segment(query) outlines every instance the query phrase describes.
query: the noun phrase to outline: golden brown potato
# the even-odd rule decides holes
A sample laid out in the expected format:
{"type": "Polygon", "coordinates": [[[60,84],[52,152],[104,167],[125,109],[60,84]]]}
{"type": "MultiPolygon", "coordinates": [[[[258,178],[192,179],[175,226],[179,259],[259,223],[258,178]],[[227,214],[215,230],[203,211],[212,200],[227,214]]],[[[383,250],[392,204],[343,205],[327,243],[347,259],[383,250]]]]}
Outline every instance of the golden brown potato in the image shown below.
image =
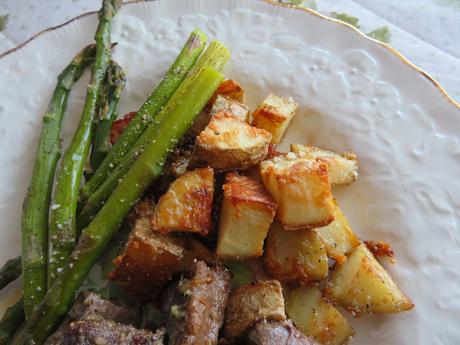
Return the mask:
{"type": "Polygon", "coordinates": [[[187,132],[187,137],[195,137],[199,135],[206,127],[209,123],[212,117],[217,114],[223,112],[230,114],[246,122],[250,121],[249,120],[250,112],[248,107],[244,104],[230,98],[217,94],[213,102],[211,103],[200,112],[192,124],[187,132]]]}
{"type": "Polygon", "coordinates": [[[264,265],[268,274],[277,279],[282,280],[298,280],[302,282],[306,282],[314,280],[320,280],[326,278],[328,271],[328,259],[325,247],[315,232],[311,230],[287,231],[282,228],[278,223],[274,223],[270,229],[268,237],[266,241],[264,259],[264,265]]]}
{"type": "Polygon", "coordinates": [[[243,286],[235,290],[230,296],[225,314],[224,335],[225,338],[231,340],[244,336],[249,329],[258,322],[263,320],[276,321],[286,320],[284,305],[284,300],[280,283],[274,279],[270,281],[261,281],[251,284],[243,286]]]}
{"type": "Polygon", "coordinates": [[[248,122],[250,113],[249,109],[246,105],[236,101],[232,100],[220,95],[218,95],[211,109],[210,114],[211,117],[221,112],[229,113],[238,118],[244,121],[248,122]]]}
{"type": "Polygon", "coordinates": [[[245,103],[245,92],[241,85],[235,81],[231,79],[227,79],[221,83],[211,99],[210,102],[214,102],[216,97],[219,95],[223,96],[229,99],[234,100],[241,103],[245,103]]]}
{"type": "Polygon", "coordinates": [[[260,257],[263,253],[263,246],[266,235],[275,215],[276,208],[276,204],[269,194],[265,190],[261,182],[247,176],[242,176],[236,173],[228,173],[223,187],[224,195],[219,221],[219,227],[216,254],[223,259],[244,260],[255,257],[260,257]]]}
{"type": "Polygon", "coordinates": [[[272,135],[272,143],[277,144],[280,142],[283,136],[294,116],[299,105],[291,98],[285,98],[270,94],[269,94],[265,100],[260,104],[253,114],[253,118],[252,125],[269,131],[272,135]]]}
{"type": "Polygon", "coordinates": [[[127,244],[122,254],[114,260],[115,268],[109,275],[109,279],[114,281],[126,289],[131,294],[143,300],[149,300],[154,298],[160,287],[170,279],[172,275],[189,267],[195,258],[199,258],[208,260],[212,255],[199,242],[193,239],[178,238],[171,235],[164,235],[153,232],[150,228],[148,218],[144,218],[137,221],[133,229],[127,244]]]}
{"type": "Polygon", "coordinates": [[[351,250],[360,244],[360,241],[353,231],[348,221],[340,209],[336,201],[334,201],[335,209],[335,220],[327,226],[315,229],[319,237],[326,247],[327,254],[338,263],[342,263],[347,259],[346,256],[351,250]]]}
{"type": "Polygon", "coordinates": [[[297,157],[294,153],[289,153],[282,156],[275,157],[272,159],[264,161],[260,164],[260,175],[265,186],[275,200],[278,206],[277,213],[277,218],[287,230],[294,230],[324,226],[330,223],[334,220],[334,201],[328,179],[327,165],[320,161],[315,161],[310,159],[297,157]]]}
{"type": "Polygon", "coordinates": [[[319,289],[313,286],[302,286],[287,293],[286,300],[286,313],[300,331],[306,335],[314,337],[320,343],[324,345],[340,345],[347,344],[354,334],[354,331],[340,312],[330,304],[324,300],[319,289]]]}
{"type": "Polygon", "coordinates": [[[192,158],[193,163],[197,166],[204,166],[208,165],[212,167],[217,171],[223,171],[237,169],[246,169],[257,164],[267,156],[271,135],[269,132],[251,126],[243,120],[239,119],[228,113],[219,113],[214,115],[205,130],[197,137],[194,152],[192,158]]]}
{"type": "Polygon", "coordinates": [[[413,306],[412,302],[402,293],[390,276],[363,243],[353,250],[344,263],[336,266],[327,285],[325,292],[327,297],[338,303],[351,312],[356,315],[367,313],[395,313],[411,309],[413,306]]]}
{"type": "Polygon", "coordinates": [[[320,149],[316,147],[309,145],[291,144],[291,151],[303,157],[314,159],[318,159],[326,163],[328,167],[329,180],[332,185],[345,184],[349,184],[355,181],[358,176],[358,162],[357,157],[354,153],[346,152],[339,154],[329,151],[320,149]]]}
{"type": "Polygon", "coordinates": [[[172,182],[168,190],[159,200],[153,216],[151,219],[151,225],[153,230],[163,233],[174,232],[191,232],[198,233],[203,236],[206,236],[210,230],[212,225],[211,215],[213,202],[214,184],[214,178],[213,169],[206,167],[188,172],[172,182]]]}

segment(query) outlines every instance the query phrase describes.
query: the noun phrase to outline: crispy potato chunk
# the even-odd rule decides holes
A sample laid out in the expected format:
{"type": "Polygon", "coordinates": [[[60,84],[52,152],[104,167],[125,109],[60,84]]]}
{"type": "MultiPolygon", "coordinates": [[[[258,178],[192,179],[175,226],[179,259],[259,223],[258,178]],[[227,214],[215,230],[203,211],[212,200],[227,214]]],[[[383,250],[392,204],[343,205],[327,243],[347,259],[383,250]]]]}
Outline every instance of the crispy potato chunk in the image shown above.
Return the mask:
{"type": "Polygon", "coordinates": [[[358,162],[357,157],[354,153],[346,152],[339,154],[329,151],[320,149],[316,147],[309,145],[291,144],[291,151],[301,156],[313,159],[318,159],[326,163],[328,167],[329,180],[332,185],[349,184],[355,181],[358,176],[358,162]]]}
{"type": "Polygon", "coordinates": [[[186,173],[174,181],[170,186],[168,190],[159,200],[153,216],[151,219],[151,225],[154,230],[162,233],[166,233],[174,231],[179,232],[191,232],[198,233],[203,236],[207,235],[211,229],[212,225],[211,212],[212,212],[214,185],[214,177],[213,170],[208,167],[194,170],[186,173]]]}
{"type": "Polygon", "coordinates": [[[221,95],[216,95],[215,99],[212,104],[211,104],[200,112],[187,132],[187,136],[191,137],[195,137],[199,135],[201,131],[203,131],[209,123],[212,117],[217,114],[223,112],[230,114],[246,122],[250,121],[249,120],[250,112],[248,107],[244,104],[232,99],[226,97],[221,95]]]}
{"type": "Polygon", "coordinates": [[[172,235],[164,235],[153,232],[150,228],[148,218],[144,218],[137,221],[134,227],[127,244],[122,254],[114,260],[115,268],[109,275],[109,279],[114,281],[126,289],[130,294],[134,295],[142,300],[148,300],[153,299],[160,289],[175,273],[180,272],[191,265],[195,258],[209,259],[212,255],[198,241],[191,239],[173,237],[172,235]]]}
{"type": "Polygon", "coordinates": [[[350,339],[354,335],[354,331],[348,323],[344,316],[334,307],[323,299],[321,293],[317,287],[309,286],[302,286],[287,293],[286,300],[286,312],[289,318],[291,318],[298,329],[306,335],[314,337],[318,342],[324,345],[340,345],[347,344],[350,339]]]}
{"type": "Polygon", "coordinates": [[[273,277],[280,280],[297,280],[304,282],[326,278],[328,271],[328,259],[325,247],[315,232],[311,230],[287,231],[282,228],[278,223],[274,223],[270,229],[265,248],[264,263],[267,273],[273,277]]]}
{"type": "Polygon", "coordinates": [[[328,283],[325,292],[327,297],[335,301],[354,314],[357,315],[365,313],[395,313],[411,309],[413,306],[412,302],[402,293],[390,276],[363,243],[355,248],[348,258],[342,265],[338,265],[334,270],[328,283]]]}
{"type": "Polygon", "coordinates": [[[224,337],[231,340],[244,336],[251,327],[260,321],[264,320],[273,321],[280,321],[286,319],[284,304],[284,300],[280,283],[274,279],[270,281],[261,281],[251,284],[243,286],[235,290],[230,296],[225,314],[224,337]]]}
{"type": "Polygon", "coordinates": [[[283,136],[294,116],[299,105],[291,98],[285,98],[270,94],[269,94],[265,100],[260,104],[253,114],[253,118],[252,125],[269,131],[272,135],[272,143],[277,144],[280,142],[283,136]]]}
{"type": "Polygon", "coordinates": [[[327,226],[315,229],[319,237],[326,247],[327,254],[338,263],[342,263],[347,259],[346,255],[354,248],[360,244],[360,241],[353,231],[348,221],[343,213],[338,206],[336,201],[334,201],[335,209],[335,220],[327,226]]]}
{"type": "Polygon", "coordinates": [[[194,164],[198,166],[203,166],[208,165],[212,167],[217,171],[223,171],[235,169],[245,169],[257,164],[267,156],[271,135],[269,132],[251,126],[243,120],[239,119],[228,113],[219,113],[214,115],[207,127],[200,134],[197,138],[194,151],[192,158],[194,164]]]}
{"type": "Polygon", "coordinates": [[[241,103],[245,103],[245,92],[241,85],[235,81],[230,79],[227,79],[222,82],[214,94],[212,100],[211,98],[211,102],[214,102],[215,98],[219,95],[221,95],[229,99],[234,100],[241,103]]]}
{"type": "Polygon", "coordinates": [[[288,154],[264,161],[260,165],[260,175],[265,186],[277,203],[278,207],[277,212],[277,217],[286,230],[295,230],[325,226],[334,220],[334,202],[328,178],[327,166],[324,162],[298,157],[292,153],[288,154]]]}
{"type": "Polygon", "coordinates": [[[228,173],[223,187],[224,195],[219,222],[219,228],[216,253],[219,257],[226,259],[241,260],[262,256],[264,240],[275,215],[276,209],[276,204],[272,198],[266,191],[261,182],[247,176],[242,176],[236,173],[228,173]]]}
{"type": "Polygon", "coordinates": [[[249,108],[244,104],[220,95],[218,95],[211,109],[210,114],[211,117],[221,112],[229,113],[238,118],[244,121],[248,122],[250,113],[249,108]]]}

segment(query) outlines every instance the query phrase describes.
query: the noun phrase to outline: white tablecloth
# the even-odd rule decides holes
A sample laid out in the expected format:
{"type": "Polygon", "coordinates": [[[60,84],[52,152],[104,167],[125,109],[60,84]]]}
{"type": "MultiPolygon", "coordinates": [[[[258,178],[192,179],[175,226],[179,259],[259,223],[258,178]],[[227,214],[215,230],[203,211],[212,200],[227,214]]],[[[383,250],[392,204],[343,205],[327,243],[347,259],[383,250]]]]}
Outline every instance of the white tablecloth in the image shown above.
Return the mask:
{"type": "MultiPolygon", "coordinates": [[[[285,2],[294,2],[304,6],[316,8],[320,12],[329,16],[331,12],[342,13],[358,18],[361,31],[368,33],[385,26],[390,34],[389,43],[402,53],[410,60],[440,81],[452,97],[460,101],[460,0],[308,0],[281,0],[285,2]]],[[[5,27],[0,32],[0,53],[5,51],[24,41],[35,33],[48,27],[57,25],[84,12],[98,10],[101,0],[0,0],[0,16],[8,15],[5,27]]]]}

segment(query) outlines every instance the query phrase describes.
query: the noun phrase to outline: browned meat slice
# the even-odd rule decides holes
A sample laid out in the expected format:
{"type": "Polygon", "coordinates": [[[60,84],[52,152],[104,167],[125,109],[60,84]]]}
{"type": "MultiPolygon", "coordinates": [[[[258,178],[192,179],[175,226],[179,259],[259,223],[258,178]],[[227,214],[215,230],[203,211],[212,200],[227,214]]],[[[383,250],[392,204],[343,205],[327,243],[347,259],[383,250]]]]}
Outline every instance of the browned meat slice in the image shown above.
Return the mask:
{"type": "Polygon", "coordinates": [[[291,320],[285,320],[287,321],[273,322],[263,321],[254,326],[248,335],[247,345],[320,345],[315,340],[302,334],[293,324],[291,320]]]}
{"type": "Polygon", "coordinates": [[[68,317],[71,321],[78,320],[85,320],[106,319],[125,324],[130,324],[137,325],[140,321],[140,308],[130,306],[122,302],[116,304],[111,301],[103,299],[97,294],[89,291],[85,291],[80,293],[68,315],[68,317]]]}
{"type": "Polygon", "coordinates": [[[139,330],[130,325],[125,325],[107,320],[85,320],[79,321],[71,322],[60,342],[55,344],[64,345],[163,345],[163,338],[165,333],[165,329],[159,329],[156,333],[146,330],[139,330]]]}
{"type": "Polygon", "coordinates": [[[167,290],[163,306],[163,311],[168,315],[166,325],[169,338],[169,345],[216,345],[218,341],[218,334],[223,322],[225,306],[227,302],[230,288],[230,273],[222,265],[209,266],[203,261],[194,261],[192,270],[188,278],[184,278],[174,284],[167,290]]]}
{"type": "Polygon", "coordinates": [[[45,344],[48,345],[61,345],[68,334],[70,325],[75,321],[85,320],[98,321],[104,321],[109,320],[117,323],[138,325],[140,321],[140,308],[129,306],[125,304],[116,304],[108,300],[104,300],[98,295],[89,291],[85,291],[80,293],[73,305],[66,318],[57,331],[48,338],[45,344]]]}

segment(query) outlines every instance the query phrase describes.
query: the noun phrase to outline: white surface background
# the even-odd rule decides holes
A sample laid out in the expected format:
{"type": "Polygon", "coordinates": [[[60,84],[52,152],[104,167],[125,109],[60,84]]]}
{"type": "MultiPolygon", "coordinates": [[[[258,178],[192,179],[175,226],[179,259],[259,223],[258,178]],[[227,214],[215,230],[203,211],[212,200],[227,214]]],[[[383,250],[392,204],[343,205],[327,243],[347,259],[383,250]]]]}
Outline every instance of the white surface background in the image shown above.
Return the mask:
{"type": "MultiPolygon", "coordinates": [[[[364,32],[368,32],[382,26],[388,26],[391,32],[390,44],[400,51],[410,60],[441,82],[451,96],[460,101],[460,0],[339,0],[316,0],[316,6],[318,11],[329,16],[331,11],[343,12],[359,18],[361,27],[364,32]]],[[[82,13],[97,10],[100,5],[100,0],[0,0],[0,15],[9,14],[7,26],[0,34],[0,53],[26,40],[34,34],[46,28],[60,24],[82,13]]],[[[303,0],[308,6],[313,0],[303,0]]]]}

